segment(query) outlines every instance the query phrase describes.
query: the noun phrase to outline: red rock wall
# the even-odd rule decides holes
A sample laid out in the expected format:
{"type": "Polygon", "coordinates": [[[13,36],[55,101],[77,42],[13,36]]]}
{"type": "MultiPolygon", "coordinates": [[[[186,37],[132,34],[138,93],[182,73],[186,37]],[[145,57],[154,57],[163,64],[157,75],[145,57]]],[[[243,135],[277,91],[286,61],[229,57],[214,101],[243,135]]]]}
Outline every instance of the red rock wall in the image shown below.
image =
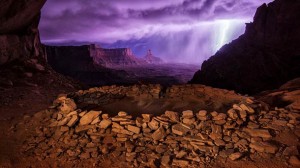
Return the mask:
{"type": "Polygon", "coordinates": [[[16,60],[24,61],[29,59],[36,58],[44,61],[44,55],[39,36],[38,25],[40,17],[40,11],[46,0],[20,0],[16,1],[12,0],[1,0],[0,3],[0,65],[16,60]]]}

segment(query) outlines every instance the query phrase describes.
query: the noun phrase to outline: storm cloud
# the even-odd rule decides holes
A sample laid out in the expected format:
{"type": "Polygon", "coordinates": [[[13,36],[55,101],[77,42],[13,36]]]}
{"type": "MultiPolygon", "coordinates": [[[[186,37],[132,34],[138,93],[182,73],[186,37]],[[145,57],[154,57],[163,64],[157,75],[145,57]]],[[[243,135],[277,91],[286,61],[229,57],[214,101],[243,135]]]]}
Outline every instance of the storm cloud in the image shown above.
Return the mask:
{"type": "Polygon", "coordinates": [[[239,36],[244,30],[244,23],[251,21],[258,5],[259,6],[272,0],[172,0],[48,0],[42,11],[42,17],[40,25],[41,38],[43,43],[53,43],[84,42],[110,44],[109,46],[113,47],[117,44],[122,47],[143,46],[139,48],[132,47],[138,56],[141,49],[146,51],[146,48],[152,48],[156,54],[167,59],[172,56],[176,60],[174,53],[178,53],[175,48],[180,48],[180,54],[184,55],[192,61],[201,62],[209,56],[225,43],[239,36]],[[166,43],[164,49],[160,49],[159,41],[166,43]],[[227,37],[222,37],[225,32],[227,37]]]}

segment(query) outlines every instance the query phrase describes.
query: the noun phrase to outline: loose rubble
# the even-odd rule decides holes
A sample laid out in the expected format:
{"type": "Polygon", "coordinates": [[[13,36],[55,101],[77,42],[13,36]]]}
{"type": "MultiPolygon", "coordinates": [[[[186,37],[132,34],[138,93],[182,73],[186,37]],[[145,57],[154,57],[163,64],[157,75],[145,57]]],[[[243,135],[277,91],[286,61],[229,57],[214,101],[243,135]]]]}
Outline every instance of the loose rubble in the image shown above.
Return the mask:
{"type": "Polygon", "coordinates": [[[199,111],[186,110],[181,112],[167,111],[158,117],[151,114],[142,114],[137,117],[130,116],[130,112],[120,111],[117,116],[111,116],[103,111],[85,110],[77,108],[75,101],[65,95],[60,97],[56,100],[51,108],[45,111],[51,118],[45,119],[49,124],[36,130],[36,134],[24,144],[22,151],[26,154],[38,157],[42,160],[48,158],[63,158],[68,160],[96,158],[102,155],[121,158],[124,157],[126,161],[135,167],[157,166],[166,167],[188,167],[192,165],[201,166],[209,164],[219,157],[225,158],[234,161],[246,158],[253,154],[262,153],[285,157],[287,162],[292,165],[299,165],[299,152],[296,146],[286,146],[275,141],[274,138],[281,130],[288,128],[292,130],[299,129],[299,125],[300,113],[294,113],[282,108],[271,109],[260,102],[250,99],[234,104],[226,111],[219,112],[215,111],[210,112],[204,109],[199,111]]]}

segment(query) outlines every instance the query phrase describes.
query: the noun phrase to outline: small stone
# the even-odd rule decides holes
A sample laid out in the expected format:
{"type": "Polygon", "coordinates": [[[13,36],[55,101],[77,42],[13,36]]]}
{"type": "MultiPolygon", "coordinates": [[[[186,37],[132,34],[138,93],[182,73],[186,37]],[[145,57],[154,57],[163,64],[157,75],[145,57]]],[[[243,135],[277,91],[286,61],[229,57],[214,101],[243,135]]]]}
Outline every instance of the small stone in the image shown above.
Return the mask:
{"type": "Polygon", "coordinates": [[[215,111],[214,111],[210,113],[212,117],[216,117],[219,113],[215,111]]]}
{"type": "Polygon", "coordinates": [[[126,160],[127,162],[131,162],[135,159],[136,155],[136,153],[135,152],[129,153],[127,151],[126,156],[126,160]]]}
{"type": "Polygon", "coordinates": [[[125,113],[127,112],[122,111],[118,112],[118,116],[121,117],[125,117],[129,114],[125,113]]]}
{"type": "Polygon", "coordinates": [[[259,127],[259,125],[255,123],[251,122],[248,122],[248,123],[247,127],[251,129],[258,129],[259,127]]]}
{"type": "Polygon", "coordinates": [[[275,120],[271,123],[278,126],[286,126],[288,123],[288,121],[282,120],[275,120]]]}
{"type": "Polygon", "coordinates": [[[203,117],[205,117],[207,115],[207,111],[205,110],[201,110],[198,112],[198,116],[203,117]]]}
{"type": "Polygon", "coordinates": [[[125,144],[126,151],[130,153],[131,152],[132,152],[135,146],[129,141],[126,141],[125,144]]]}
{"type": "Polygon", "coordinates": [[[179,116],[177,112],[169,111],[165,111],[165,116],[167,116],[171,121],[175,122],[179,122],[179,116]]]}
{"type": "Polygon", "coordinates": [[[239,114],[241,118],[245,121],[247,116],[247,115],[246,111],[242,110],[243,111],[239,111],[239,114]]]}
{"type": "Polygon", "coordinates": [[[253,104],[254,102],[251,98],[247,98],[246,101],[248,104],[253,104]]]}
{"type": "Polygon", "coordinates": [[[109,115],[107,114],[102,114],[102,119],[109,119],[109,115]]]}
{"type": "Polygon", "coordinates": [[[276,147],[276,146],[266,142],[258,142],[254,143],[250,143],[250,145],[249,145],[251,149],[253,149],[259,152],[262,152],[274,154],[278,151],[278,147],[276,147]]]}
{"type": "Polygon", "coordinates": [[[187,152],[186,152],[182,150],[180,151],[176,154],[176,158],[180,159],[187,155],[187,152]]]}
{"type": "Polygon", "coordinates": [[[77,106],[74,101],[75,100],[69,99],[71,98],[67,98],[63,100],[62,101],[60,107],[59,105],[59,110],[64,113],[68,113],[74,111],[77,107],[77,106]]]}
{"type": "Polygon", "coordinates": [[[113,117],[112,119],[112,121],[119,122],[125,121],[123,122],[125,122],[129,120],[130,118],[127,117],[129,116],[124,117],[116,116],[117,117],[113,117]]]}
{"type": "Polygon", "coordinates": [[[149,128],[153,130],[157,130],[159,127],[159,122],[155,121],[157,120],[152,119],[151,122],[148,123],[149,128]]]}
{"type": "Polygon", "coordinates": [[[241,104],[240,107],[245,111],[249,113],[247,114],[254,114],[255,113],[254,109],[250,107],[245,105],[246,104],[241,104]]]}
{"type": "Polygon", "coordinates": [[[152,115],[150,114],[142,114],[143,120],[143,122],[150,122],[151,118],[152,115]]]}
{"type": "Polygon", "coordinates": [[[242,153],[238,152],[234,153],[233,152],[230,156],[229,154],[229,158],[234,161],[235,160],[241,159],[240,158],[244,155],[242,153]]]}
{"type": "Polygon", "coordinates": [[[289,160],[289,164],[293,165],[294,166],[300,166],[300,161],[298,157],[296,156],[291,156],[289,160]]]}
{"type": "MultiPolygon", "coordinates": [[[[213,117],[213,120],[217,121],[221,120],[226,120],[227,116],[227,115],[223,113],[219,113],[217,116],[213,117]]],[[[225,122],[226,122],[227,121],[225,121],[225,122]]]]}
{"type": "Polygon", "coordinates": [[[128,125],[127,129],[132,132],[136,134],[139,134],[140,132],[140,128],[139,127],[131,126],[133,125],[128,125]]]}
{"type": "Polygon", "coordinates": [[[103,139],[102,143],[107,144],[113,144],[116,140],[114,137],[110,136],[105,136],[103,139]]]}
{"type": "Polygon", "coordinates": [[[91,125],[92,125],[96,124],[100,122],[100,118],[98,117],[94,119],[91,123],[91,125]]]}
{"type": "Polygon", "coordinates": [[[161,154],[167,151],[167,149],[166,145],[158,145],[157,147],[156,145],[155,151],[160,154],[161,154]]]}
{"type": "Polygon", "coordinates": [[[80,158],[83,159],[89,159],[90,157],[90,153],[89,152],[85,152],[81,154],[80,153],[80,158]]]}
{"type": "Polygon", "coordinates": [[[185,118],[189,119],[194,117],[193,111],[189,110],[184,111],[182,113],[182,117],[185,118]]]}
{"type": "Polygon", "coordinates": [[[69,122],[70,118],[64,118],[64,119],[58,122],[57,126],[61,126],[65,125],[69,122]]]}
{"type": "Polygon", "coordinates": [[[285,156],[298,155],[299,155],[299,153],[297,147],[298,146],[288,146],[290,147],[286,147],[283,152],[284,157],[285,156]]]}
{"type": "Polygon", "coordinates": [[[129,139],[125,137],[119,137],[115,139],[119,142],[125,142],[129,139]]]}
{"type": "Polygon", "coordinates": [[[107,146],[101,146],[100,151],[101,149],[102,154],[108,154],[109,150],[108,150],[107,146]]]}
{"type": "Polygon", "coordinates": [[[147,148],[143,147],[136,147],[135,152],[138,153],[139,153],[145,150],[147,148]]]}
{"type": "Polygon", "coordinates": [[[227,136],[224,136],[223,140],[227,142],[231,141],[231,137],[227,136]]]}
{"type": "Polygon", "coordinates": [[[114,128],[110,131],[115,132],[120,134],[124,134],[132,136],[134,133],[130,131],[124,129],[120,129],[114,128]]]}
{"type": "Polygon", "coordinates": [[[169,167],[170,160],[170,156],[168,155],[164,155],[161,160],[161,165],[167,167],[169,167]]]}
{"type": "Polygon", "coordinates": [[[70,117],[74,115],[77,115],[79,113],[76,111],[74,111],[69,113],[68,112],[67,117],[70,117]]]}
{"type": "Polygon", "coordinates": [[[80,118],[76,115],[73,115],[69,122],[68,121],[67,126],[71,127],[75,125],[75,124],[79,119],[80,118]]]}
{"type": "Polygon", "coordinates": [[[80,119],[79,124],[80,125],[87,125],[89,124],[96,118],[101,114],[101,111],[91,111],[87,113],[80,119]]]}
{"type": "Polygon", "coordinates": [[[134,125],[135,123],[135,121],[133,120],[128,120],[126,121],[120,121],[120,125],[134,125]]]}
{"type": "Polygon", "coordinates": [[[211,139],[216,140],[217,139],[221,139],[222,137],[222,127],[218,125],[213,125],[215,124],[211,125],[212,131],[210,135],[209,135],[211,139]]]}
{"type": "Polygon", "coordinates": [[[60,130],[61,132],[65,132],[69,131],[69,127],[67,126],[61,126],[60,130]]]}
{"type": "Polygon", "coordinates": [[[92,126],[94,125],[85,125],[83,126],[78,126],[75,128],[75,132],[78,133],[86,131],[94,127],[92,126]]]}
{"type": "Polygon", "coordinates": [[[111,125],[112,121],[107,119],[102,120],[99,124],[99,125],[101,129],[105,129],[109,127],[111,125]]]}
{"type": "Polygon", "coordinates": [[[229,109],[227,112],[228,116],[232,119],[235,120],[239,117],[238,116],[237,112],[233,109],[229,109]]]}
{"type": "Polygon", "coordinates": [[[120,129],[124,129],[124,127],[119,124],[115,122],[112,122],[112,128],[120,129]]]}
{"type": "Polygon", "coordinates": [[[86,111],[84,111],[78,114],[80,115],[78,116],[82,117],[88,112],[86,111]]]}
{"type": "Polygon", "coordinates": [[[191,125],[195,123],[195,118],[184,118],[182,121],[184,124],[191,125]]]}
{"type": "Polygon", "coordinates": [[[217,139],[213,142],[218,146],[225,146],[226,144],[223,140],[219,139],[217,139]]]}
{"type": "Polygon", "coordinates": [[[143,122],[144,123],[142,118],[138,117],[137,117],[135,121],[136,126],[138,127],[142,127],[143,122]]]}
{"type": "Polygon", "coordinates": [[[175,159],[172,161],[172,165],[180,167],[188,167],[189,163],[189,161],[185,160],[181,160],[175,159]]]}
{"type": "Polygon", "coordinates": [[[58,121],[62,119],[63,115],[60,113],[57,114],[57,119],[58,121]]]}
{"type": "Polygon", "coordinates": [[[226,120],[217,120],[213,122],[218,125],[222,125],[226,124],[226,120]]]}
{"type": "Polygon", "coordinates": [[[157,141],[162,139],[166,137],[166,133],[163,127],[161,127],[155,131],[152,135],[151,137],[155,140],[157,140],[157,141]]]}
{"type": "Polygon", "coordinates": [[[186,133],[190,130],[180,124],[176,124],[172,126],[172,133],[178,135],[182,136],[186,134],[186,133]]]}
{"type": "Polygon", "coordinates": [[[223,150],[219,152],[219,154],[222,158],[226,158],[229,157],[233,152],[234,154],[234,149],[225,149],[227,150],[223,150]]]}
{"type": "Polygon", "coordinates": [[[247,133],[252,137],[259,137],[268,139],[273,137],[272,136],[269,132],[268,130],[264,129],[254,129],[244,128],[243,131],[247,133]]]}
{"type": "Polygon", "coordinates": [[[71,157],[75,156],[76,155],[75,151],[73,151],[69,149],[69,150],[66,151],[67,154],[71,157]]]}

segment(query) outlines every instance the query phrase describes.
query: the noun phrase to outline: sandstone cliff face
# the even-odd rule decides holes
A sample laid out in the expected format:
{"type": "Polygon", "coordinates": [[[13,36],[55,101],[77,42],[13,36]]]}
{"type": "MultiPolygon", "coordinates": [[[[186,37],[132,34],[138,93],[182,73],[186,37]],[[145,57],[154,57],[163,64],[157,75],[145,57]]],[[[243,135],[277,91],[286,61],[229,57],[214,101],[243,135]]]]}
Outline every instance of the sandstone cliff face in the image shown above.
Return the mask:
{"type": "Polygon", "coordinates": [[[265,4],[258,8],[254,18],[254,22],[247,24],[245,33],[236,40],[229,44],[224,46],[213,56],[208,60],[204,62],[200,70],[196,73],[190,83],[200,83],[217,87],[235,90],[242,93],[256,93],[268,89],[273,89],[278,87],[287,81],[299,76],[300,76],[300,9],[300,1],[294,0],[277,0],[267,5],[265,4]]]}
{"type": "Polygon", "coordinates": [[[106,49],[98,47],[95,45],[91,45],[90,51],[91,53],[92,58],[93,57],[95,62],[100,65],[107,67],[122,66],[131,66],[140,65],[142,62],[134,56],[130,48],[124,48],[110,49],[106,49]]]}
{"type": "Polygon", "coordinates": [[[0,1],[0,65],[8,63],[15,60],[25,61],[30,59],[35,58],[43,60],[44,56],[40,41],[38,29],[38,25],[40,17],[40,11],[46,0],[20,0],[16,1],[12,0],[0,1]]]}
{"type": "Polygon", "coordinates": [[[122,81],[125,76],[126,78],[126,73],[123,71],[112,70],[97,64],[92,56],[93,54],[93,45],[85,45],[83,46],[45,46],[47,55],[47,59],[52,68],[58,72],[76,79],[88,85],[103,85],[118,84],[122,81]]]}

